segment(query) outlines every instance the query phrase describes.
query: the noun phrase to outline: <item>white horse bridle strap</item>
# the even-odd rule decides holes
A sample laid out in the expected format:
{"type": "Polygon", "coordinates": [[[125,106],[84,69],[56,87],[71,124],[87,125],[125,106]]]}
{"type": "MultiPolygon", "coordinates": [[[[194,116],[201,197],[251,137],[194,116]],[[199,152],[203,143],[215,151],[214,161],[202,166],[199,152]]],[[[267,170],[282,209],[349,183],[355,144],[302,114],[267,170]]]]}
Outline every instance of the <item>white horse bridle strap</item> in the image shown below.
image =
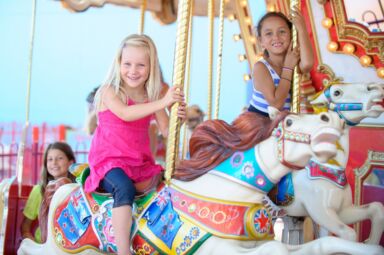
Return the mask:
{"type": "Polygon", "coordinates": [[[354,126],[358,124],[358,123],[348,120],[342,112],[347,111],[360,111],[364,108],[362,103],[335,103],[332,101],[330,89],[331,87],[330,85],[324,92],[324,94],[326,98],[329,103],[329,109],[337,113],[341,119],[345,120],[348,125],[350,126],[354,126]]]}

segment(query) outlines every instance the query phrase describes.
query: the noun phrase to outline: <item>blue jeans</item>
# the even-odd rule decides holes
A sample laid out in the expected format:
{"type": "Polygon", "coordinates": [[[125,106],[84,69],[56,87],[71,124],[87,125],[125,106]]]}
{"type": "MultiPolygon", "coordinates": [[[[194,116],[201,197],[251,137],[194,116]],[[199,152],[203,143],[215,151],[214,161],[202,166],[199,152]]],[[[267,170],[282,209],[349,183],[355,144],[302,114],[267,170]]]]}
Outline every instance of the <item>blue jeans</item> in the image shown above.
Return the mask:
{"type": "Polygon", "coordinates": [[[132,181],[121,168],[113,168],[108,172],[100,182],[99,186],[107,192],[112,194],[114,201],[113,208],[120,207],[126,205],[132,206],[134,199],[136,191],[135,187],[132,181]]]}

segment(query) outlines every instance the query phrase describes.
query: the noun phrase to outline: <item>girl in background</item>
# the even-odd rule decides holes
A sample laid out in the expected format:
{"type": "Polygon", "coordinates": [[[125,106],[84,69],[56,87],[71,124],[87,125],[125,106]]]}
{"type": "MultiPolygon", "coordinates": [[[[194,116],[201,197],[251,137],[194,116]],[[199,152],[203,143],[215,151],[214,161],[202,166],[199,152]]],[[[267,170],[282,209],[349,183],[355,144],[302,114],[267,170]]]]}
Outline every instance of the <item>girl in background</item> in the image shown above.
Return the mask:
{"type": "Polygon", "coordinates": [[[56,142],[49,145],[46,149],[43,158],[43,165],[41,183],[34,186],[29,196],[23,212],[24,216],[21,227],[22,238],[29,238],[39,243],[45,242],[47,230],[47,218],[50,199],[48,201],[45,195],[47,192],[53,195],[53,194],[62,184],[69,183],[74,181],[74,176],[70,174],[68,170],[70,165],[76,162],[73,151],[67,143],[61,142],[56,142]],[[37,219],[39,220],[39,226],[33,234],[32,232],[33,221],[37,219]],[[61,185],[56,184],[61,183],[61,185]]]}

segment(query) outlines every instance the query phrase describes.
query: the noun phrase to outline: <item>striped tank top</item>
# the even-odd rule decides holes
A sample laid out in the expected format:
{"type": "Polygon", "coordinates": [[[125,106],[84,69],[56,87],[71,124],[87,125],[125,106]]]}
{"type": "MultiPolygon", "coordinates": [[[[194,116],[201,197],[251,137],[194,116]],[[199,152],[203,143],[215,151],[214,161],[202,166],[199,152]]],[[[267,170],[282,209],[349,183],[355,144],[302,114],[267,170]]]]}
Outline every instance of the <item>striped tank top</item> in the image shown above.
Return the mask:
{"type": "MultiPolygon", "coordinates": [[[[263,115],[268,116],[268,109],[267,109],[269,105],[268,103],[261,92],[257,90],[253,87],[253,92],[252,97],[250,101],[250,106],[248,110],[257,112],[264,113],[263,115]]],[[[277,87],[280,81],[280,77],[279,76],[272,67],[265,59],[262,59],[258,62],[262,62],[267,68],[272,78],[275,87],[277,87]]],[[[286,99],[285,98],[285,103],[283,109],[284,110],[290,110],[291,102],[291,96],[289,93],[286,99]]]]}

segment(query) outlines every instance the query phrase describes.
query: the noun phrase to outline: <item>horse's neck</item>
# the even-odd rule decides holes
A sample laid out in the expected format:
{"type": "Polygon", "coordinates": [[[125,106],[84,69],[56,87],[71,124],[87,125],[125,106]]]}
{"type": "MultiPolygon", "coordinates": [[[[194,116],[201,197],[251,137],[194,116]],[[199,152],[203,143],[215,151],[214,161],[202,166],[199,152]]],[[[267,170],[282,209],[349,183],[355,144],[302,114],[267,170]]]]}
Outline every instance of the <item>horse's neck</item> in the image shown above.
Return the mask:
{"type": "MultiPolygon", "coordinates": [[[[184,182],[176,180],[172,180],[172,183],[190,192],[204,196],[214,198],[233,201],[258,203],[262,200],[264,193],[227,178],[216,175],[209,172],[191,182],[184,182]]],[[[260,166],[269,180],[276,183],[291,170],[281,164],[277,158],[276,142],[274,138],[269,138],[258,145],[255,149],[255,158],[257,158],[260,166]]]]}
{"type": "Polygon", "coordinates": [[[277,156],[277,144],[275,138],[271,137],[259,144],[256,148],[255,152],[257,155],[261,169],[263,169],[264,173],[272,182],[277,183],[280,179],[292,170],[281,164],[281,163],[277,156]]]}
{"type": "Polygon", "coordinates": [[[348,125],[344,130],[343,134],[342,135],[339,140],[339,143],[342,149],[342,150],[339,149],[336,156],[335,155],[335,160],[339,163],[341,167],[345,168],[347,164],[349,155],[349,134],[350,128],[348,125]]]}

